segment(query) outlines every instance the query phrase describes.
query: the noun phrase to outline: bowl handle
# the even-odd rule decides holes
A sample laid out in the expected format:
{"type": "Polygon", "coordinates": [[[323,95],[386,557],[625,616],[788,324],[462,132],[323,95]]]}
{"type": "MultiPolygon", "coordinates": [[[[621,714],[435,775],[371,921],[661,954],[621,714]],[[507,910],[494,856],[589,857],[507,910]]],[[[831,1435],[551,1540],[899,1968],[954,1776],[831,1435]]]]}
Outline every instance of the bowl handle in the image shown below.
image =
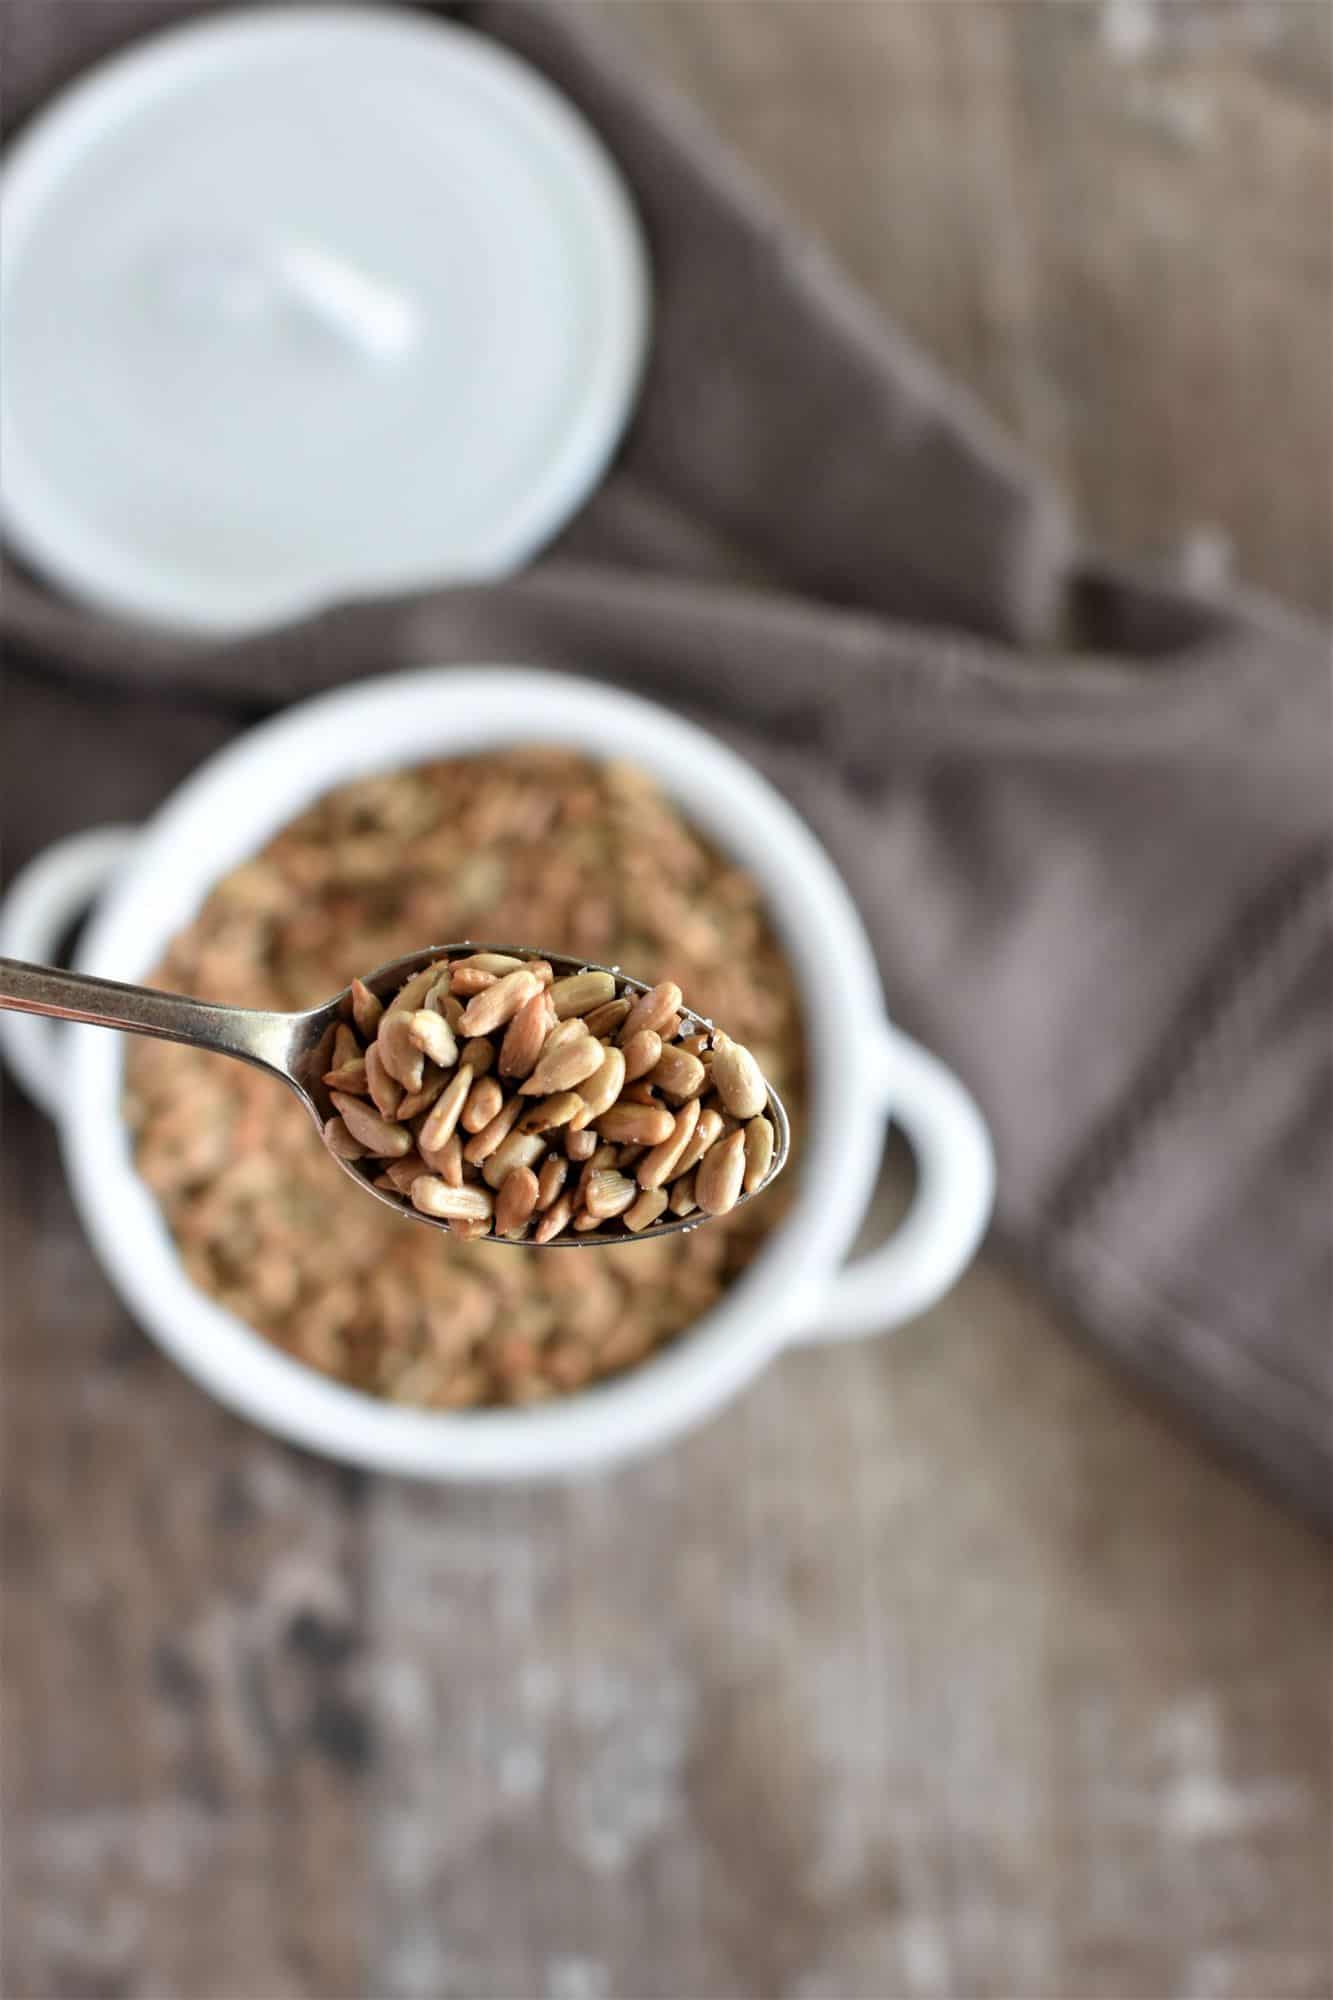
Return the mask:
{"type": "MultiPolygon", "coordinates": [[[[35,855],[16,876],[0,904],[0,956],[49,964],[68,929],[86,910],[123,861],[139,833],[130,826],[106,826],[63,837],[35,855]]],[[[61,1023],[36,1016],[0,1010],[0,1052],[32,1101],[54,1119],[60,1111],[62,1082],[58,1052],[61,1023]]]]}
{"type": "Polygon", "coordinates": [[[826,1342],[890,1331],[929,1307],[950,1288],[969,1263],[989,1221],[994,1193],[994,1157],[988,1129],[975,1103],[954,1074],[924,1048],[885,1021],[878,1031],[874,1079],[886,1112],[900,1124],[916,1156],[917,1186],[908,1215],[883,1245],[850,1263],[810,1296],[789,1339],[802,1342],[826,1342]]]}

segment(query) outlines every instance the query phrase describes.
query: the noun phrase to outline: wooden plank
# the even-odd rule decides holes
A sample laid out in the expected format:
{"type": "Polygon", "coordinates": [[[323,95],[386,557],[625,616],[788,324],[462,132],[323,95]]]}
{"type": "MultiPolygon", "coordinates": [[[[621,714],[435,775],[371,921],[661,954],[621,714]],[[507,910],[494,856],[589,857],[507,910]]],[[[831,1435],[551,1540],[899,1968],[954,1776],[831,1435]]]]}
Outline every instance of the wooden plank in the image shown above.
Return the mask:
{"type": "Polygon", "coordinates": [[[1333,155],[1330,120],[1333,19],[1321,0],[1190,1],[992,0],[845,0],[716,6],[709,0],[592,5],[682,89],[834,251],[849,274],[937,360],[969,384],[1071,494],[1087,535],[1122,554],[1171,559],[1188,549],[1204,570],[1229,553],[1240,576],[1321,611],[1331,607],[1330,467],[1333,462],[1333,155]]]}
{"type": "Polygon", "coordinates": [[[557,1494],[457,1495],[383,1484],[372,1501],[372,1621],[389,1696],[376,1781],[377,1992],[423,2000],[536,1993],[675,1995],[1108,1995],[1326,1993],[1326,1645],[1329,1574],[1322,1547],[1135,1397],[1004,1273],[991,1267],[896,1342],[788,1357],[711,1427],[649,1464],[557,1494]]]}

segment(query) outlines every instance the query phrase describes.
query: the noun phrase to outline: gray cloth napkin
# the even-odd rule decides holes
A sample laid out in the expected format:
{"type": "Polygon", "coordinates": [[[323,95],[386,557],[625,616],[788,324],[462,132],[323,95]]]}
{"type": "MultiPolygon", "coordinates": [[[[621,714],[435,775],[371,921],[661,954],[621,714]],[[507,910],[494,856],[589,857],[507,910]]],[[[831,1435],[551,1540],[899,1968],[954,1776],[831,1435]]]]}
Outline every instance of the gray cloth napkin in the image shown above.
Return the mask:
{"type": "MultiPolygon", "coordinates": [[[[849,879],[873,934],[893,1012],[967,1078],[993,1123],[1000,1162],[998,1231],[1100,1342],[1308,1509],[1331,1513],[1328,1329],[1333,1128],[1329,659],[1323,634],[1271,605],[1238,596],[1212,603],[1080,557],[1061,506],[971,402],[880,321],[698,123],[587,23],[558,5],[499,0],[460,15],[543,68],[601,130],[631,181],[654,255],[658,321],[642,402],[610,477],[553,550],[513,581],[348,605],[256,640],[203,645],[105,620],[59,598],[12,562],[5,566],[0,622],[10,660],[7,800],[13,858],[74,824],[143,812],[203,753],[255,712],[349,678],[416,663],[522,661],[613,679],[701,717],[764,768],[816,827],[849,879]]],[[[12,0],[4,21],[8,126],[101,50],[200,8],[131,0],[12,0]]]]}

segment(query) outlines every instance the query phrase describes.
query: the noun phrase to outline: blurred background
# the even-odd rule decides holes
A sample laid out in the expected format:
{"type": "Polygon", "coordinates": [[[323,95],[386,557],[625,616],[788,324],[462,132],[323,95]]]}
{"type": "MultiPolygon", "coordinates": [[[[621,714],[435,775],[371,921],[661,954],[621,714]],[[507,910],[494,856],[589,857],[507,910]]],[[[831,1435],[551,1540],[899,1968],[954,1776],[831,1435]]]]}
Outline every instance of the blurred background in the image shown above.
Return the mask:
{"type": "MultiPolygon", "coordinates": [[[[288,1449],[207,1402],[131,1325],[94,1265],[70,1210],[46,1122],[10,1094],[5,1129],[3,1889],[0,1988],[16,2000],[530,1996],[570,2000],[656,1995],[867,2000],[909,1995],[1324,2000],[1330,1991],[1330,1576],[1326,1544],[1083,1345],[1048,1303],[993,1256],[897,1340],[788,1356],[701,1433],[636,1468],[554,1492],[439,1491],[343,1471],[288,1449]]],[[[1330,13],[1307,0],[1114,0],[934,5],[934,0],[620,0],[579,10],[682,91],[895,322],[975,393],[1072,497],[1084,533],[1111,553],[1162,559],[1205,588],[1231,571],[1319,614],[1330,610],[1330,13]]]]}

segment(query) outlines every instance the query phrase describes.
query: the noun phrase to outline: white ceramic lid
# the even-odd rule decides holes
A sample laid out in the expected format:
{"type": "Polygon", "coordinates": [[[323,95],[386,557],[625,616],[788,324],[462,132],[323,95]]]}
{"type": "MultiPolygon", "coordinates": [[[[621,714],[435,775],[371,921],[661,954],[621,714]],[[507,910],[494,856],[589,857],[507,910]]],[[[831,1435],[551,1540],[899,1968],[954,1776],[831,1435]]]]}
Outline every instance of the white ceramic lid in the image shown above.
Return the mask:
{"type": "Polygon", "coordinates": [[[8,150],[0,183],[0,497],[6,534],[18,552],[74,595],[116,612],[204,632],[244,631],[296,616],[335,599],[499,574],[527,558],[565,522],[598,480],[629,414],[645,346],[649,284],[640,234],[617,170],[580,116],[532,69],[473,31],[395,9],[321,5],[229,14],[163,32],[99,67],[53,101],[8,150]]]}

